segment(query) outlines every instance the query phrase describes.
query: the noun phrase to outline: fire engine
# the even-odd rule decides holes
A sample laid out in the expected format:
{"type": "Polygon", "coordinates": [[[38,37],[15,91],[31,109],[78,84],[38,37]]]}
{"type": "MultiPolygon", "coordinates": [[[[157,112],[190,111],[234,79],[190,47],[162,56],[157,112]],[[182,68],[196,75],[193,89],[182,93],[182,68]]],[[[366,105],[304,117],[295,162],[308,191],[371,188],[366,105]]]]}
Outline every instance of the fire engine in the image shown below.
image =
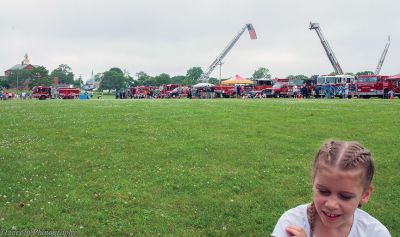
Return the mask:
{"type": "Polygon", "coordinates": [[[32,98],[36,98],[40,100],[44,100],[50,98],[52,98],[53,93],[52,92],[52,87],[42,86],[35,86],[32,91],[32,98]]]}
{"type": "Polygon", "coordinates": [[[390,76],[376,75],[360,75],[357,77],[356,88],[357,88],[356,95],[361,98],[369,98],[374,96],[377,97],[387,98],[388,96],[389,91],[393,89],[392,81],[386,79],[390,76]]]}
{"type": "Polygon", "coordinates": [[[345,87],[347,83],[347,85],[349,89],[349,95],[353,95],[355,91],[355,77],[351,75],[321,75],[317,77],[316,83],[314,88],[316,93],[316,97],[322,96],[326,96],[328,92],[330,97],[341,96],[342,91],[341,88],[345,87]]]}
{"type": "Polygon", "coordinates": [[[159,91],[160,89],[160,97],[163,98],[168,98],[170,94],[171,91],[180,86],[177,84],[166,84],[168,85],[160,86],[159,91]]]}
{"type": "Polygon", "coordinates": [[[282,97],[287,97],[289,92],[288,89],[289,89],[288,85],[289,79],[280,79],[276,78],[272,80],[272,82],[273,86],[269,88],[263,90],[262,93],[264,97],[273,97],[277,98],[282,97]]]}
{"type": "Polygon", "coordinates": [[[270,79],[255,79],[254,82],[254,87],[252,93],[254,94],[258,93],[262,93],[263,91],[267,89],[271,89],[273,86],[273,81],[270,79]]]}
{"type": "Polygon", "coordinates": [[[173,89],[173,90],[169,92],[169,96],[167,97],[172,98],[176,98],[187,97],[188,95],[190,89],[191,91],[191,88],[187,86],[181,86],[183,87],[178,87],[173,89]]]}
{"type": "Polygon", "coordinates": [[[236,94],[235,86],[233,85],[226,85],[218,84],[220,85],[215,85],[214,90],[215,94],[217,98],[221,97],[226,98],[230,97],[234,97],[236,94]]]}
{"type": "Polygon", "coordinates": [[[61,99],[78,99],[79,97],[80,90],[77,88],[58,88],[58,97],[61,99]]]}
{"type": "Polygon", "coordinates": [[[399,74],[392,76],[386,79],[389,81],[391,81],[393,94],[394,96],[398,96],[400,99],[400,74],[399,74]]]}

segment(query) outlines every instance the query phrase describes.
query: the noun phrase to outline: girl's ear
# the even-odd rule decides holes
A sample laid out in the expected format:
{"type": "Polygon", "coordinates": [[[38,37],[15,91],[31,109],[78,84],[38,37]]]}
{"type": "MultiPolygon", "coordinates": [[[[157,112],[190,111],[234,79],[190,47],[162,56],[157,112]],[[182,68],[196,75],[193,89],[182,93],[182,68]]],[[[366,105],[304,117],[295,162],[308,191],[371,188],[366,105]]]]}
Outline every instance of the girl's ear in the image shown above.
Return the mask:
{"type": "Polygon", "coordinates": [[[361,200],[361,204],[367,204],[370,197],[372,193],[374,188],[373,187],[372,185],[369,185],[367,189],[363,192],[361,200]]]}

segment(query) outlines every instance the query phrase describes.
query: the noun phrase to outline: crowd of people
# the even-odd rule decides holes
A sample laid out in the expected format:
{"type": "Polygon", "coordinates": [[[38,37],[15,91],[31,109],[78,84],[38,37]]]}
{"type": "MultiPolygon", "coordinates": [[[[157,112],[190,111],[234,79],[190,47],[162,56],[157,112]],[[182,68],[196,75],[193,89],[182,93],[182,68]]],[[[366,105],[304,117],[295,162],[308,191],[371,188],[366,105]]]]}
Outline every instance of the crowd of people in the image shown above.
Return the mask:
{"type": "Polygon", "coordinates": [[[0,100],[6,100],[19,99],[23,99],[23,100],[27,99],[31,99],[32,97],[33,96],[29,93],[23,92],[19,93],[9,92],[6,91],[1,88],[0,89],[0,100]]]}

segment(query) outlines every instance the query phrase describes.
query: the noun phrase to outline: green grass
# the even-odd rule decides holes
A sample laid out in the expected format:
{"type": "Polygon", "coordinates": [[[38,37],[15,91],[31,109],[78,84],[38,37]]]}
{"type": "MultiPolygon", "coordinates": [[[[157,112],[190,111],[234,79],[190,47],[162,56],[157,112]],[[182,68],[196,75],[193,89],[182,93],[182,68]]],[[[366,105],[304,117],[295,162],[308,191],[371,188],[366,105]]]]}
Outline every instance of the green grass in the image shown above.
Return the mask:
{"type": "Polygon", "coordinates": [[[287,209],[311,200],[310,167],[316,151],[323,141],[329,138],[359,141],[372,151],[376,164],[375,192],[365,209],[387,226],[393,235],[400,233],[398,222],[400,188],[398,147],[400,127],[400,100],[293,100],[289,99],[247,100],[228,99],[224,100],[123,100],[93,99],[88,101],[69,100],[23,101],[0,101],[0,230],[33,230],[73,230],[79,235],[128,236],[132,235],[163,236],[252,236],[269,235],[280,215],[287,209]],[[20,202],[25,203],[24,207],[19,207],[20,202]]]}

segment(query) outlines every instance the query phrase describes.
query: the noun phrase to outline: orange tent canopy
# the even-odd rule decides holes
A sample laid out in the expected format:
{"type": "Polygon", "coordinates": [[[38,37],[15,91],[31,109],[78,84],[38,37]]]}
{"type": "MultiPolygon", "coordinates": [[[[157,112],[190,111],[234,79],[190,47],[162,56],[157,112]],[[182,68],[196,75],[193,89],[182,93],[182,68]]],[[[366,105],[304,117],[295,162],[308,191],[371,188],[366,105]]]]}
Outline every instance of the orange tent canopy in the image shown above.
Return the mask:
{"type": "Polygon", "coordinates": [[[250,80],[246,79],[242,77],[237,74],[235,76],[227,80],[221,82],[221,84],[227,85],[240,84],[252,84],[254,83],[250,80]]]}

